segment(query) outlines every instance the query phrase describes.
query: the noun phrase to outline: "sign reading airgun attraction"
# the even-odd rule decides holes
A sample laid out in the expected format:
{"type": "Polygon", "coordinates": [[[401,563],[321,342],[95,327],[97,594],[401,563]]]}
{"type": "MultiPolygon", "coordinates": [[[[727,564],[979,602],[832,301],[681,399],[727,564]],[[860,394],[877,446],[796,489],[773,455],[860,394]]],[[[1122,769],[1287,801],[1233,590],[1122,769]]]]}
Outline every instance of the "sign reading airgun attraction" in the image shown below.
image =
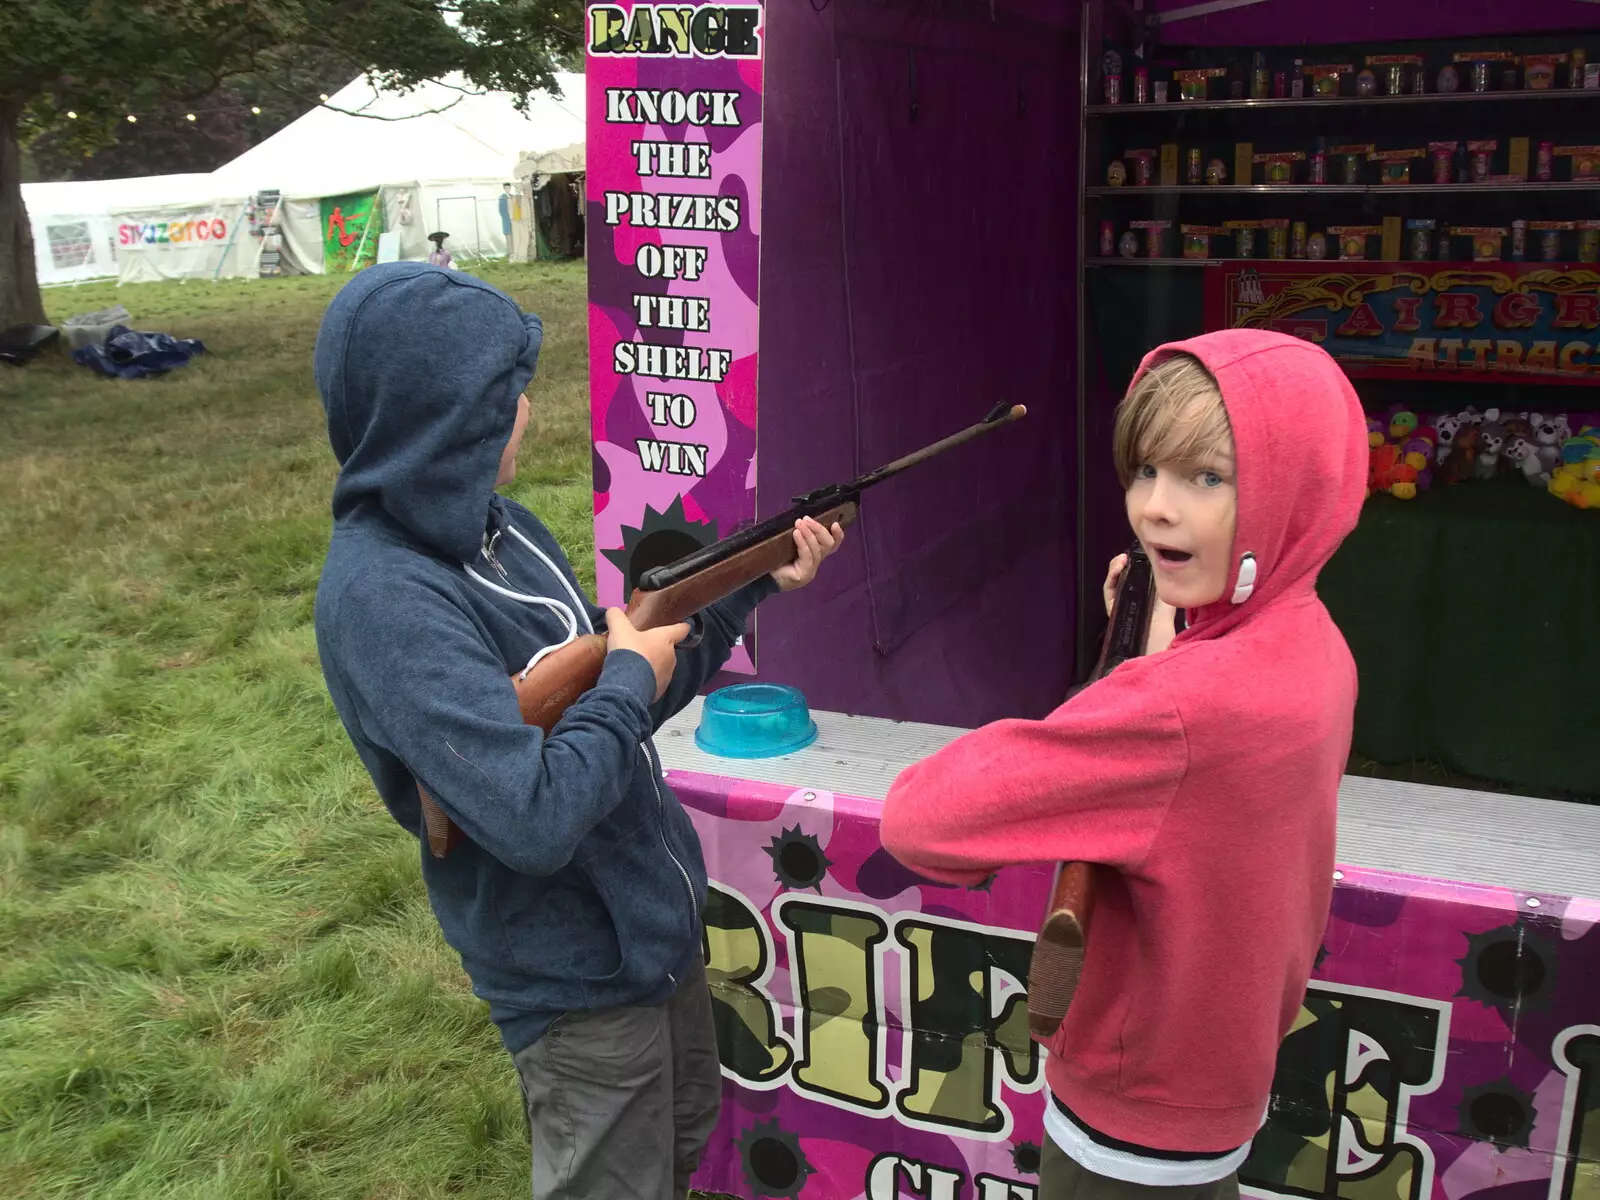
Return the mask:
{"type": "MultiPolygon", "coordinates": [[[[1027,1033],[1026,979],[1036,923],[1051,888],[1048,867],[1002,871],[985,891],[928,884],[897,864],[878,843],[876,802],[725,778],[676,773],[670,778],[703,839],[711,880],[705,939],[725,1086],[722,1118],[695,1186],[706,1191],[801,1200],[1034,1200],[1043,1134],[1043,1054],[1027,1033]]],[[[1256,1196],[1336,1200],[1600,1200],[1600,903],[1511,892],[1348,870],[1336,885],[1332,913],[1311,987],[1280,1054],[1270,1115],[1240,1176],[1244,1191],[1256,1196]]]]}
{"type": "Polygon", "coordinates": [[[1207,267],[1204,319],[1208,330],[1238,327],[1273,329],[1321,344],[1354,377],[1450,379],[1462,382],[1532,377],[1543,383],[1600,384],[1600,272],[1591,266],[1532,263],[1439,264],[1423,263],[1240,261],[1207,267]]]}
{"type": "MultiPolygon", "coordinates": [[[[623,604],[645,572],[741,530],[755,518],[759,224],[762,99],[763,9],[751,6],[600,4],[587,9],[587,178],[591,395],[597,590],[602,604],[623,604]]],[[[727,667],[753,673],[755,653],[753,625],[727,667]]]]}

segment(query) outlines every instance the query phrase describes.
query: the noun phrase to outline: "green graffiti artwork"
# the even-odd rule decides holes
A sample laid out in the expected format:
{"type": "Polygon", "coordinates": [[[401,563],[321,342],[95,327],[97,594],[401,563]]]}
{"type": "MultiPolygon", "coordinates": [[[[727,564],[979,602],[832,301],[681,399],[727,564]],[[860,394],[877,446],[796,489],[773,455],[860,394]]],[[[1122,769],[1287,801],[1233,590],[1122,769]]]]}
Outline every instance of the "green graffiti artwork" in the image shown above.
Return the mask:
{"type": "Polygon", "coordinates": [[[1401,997],[1314,984],[1279,1054],[1269,1118],[1239,1174],[1242,1184],[1286,1195],[1331,1200],[1421,1200],[1430,1182],[1422,1150],[1406,1137],[1405,1114],[1410,1095],[1432,1090],[1441,1072],[1447,1022],[1441,1007],[1401,997]]]}
{"type": "Polygon", "coordinates": [[[1001,1105],[997,1058],[1004,1061],[1006,1076],[1014,1086],[1026,1087],[1038,1080],[1039,1062],[1037,1047],[1028,1034],[1025,991],[1033,939],[1028,936],[925,919],[901,919],[896,928],[896,938],[906,952],[910,985],[907,998],[911,1045],[907,1087],[896,1100],[903,1115],[949,1127],[996,1134],[1008,1126],[1008,1115],[1001,1105]],[[1000,972],[1006,973],[1017,985],[994,1015],[1000,972]]]}
{"type": "Polygon", "coordinates": [[[775,919],[791,932],[791,972],[800,1019],[801,1052],[791,1077],[798,1090],[878,1112],[887,1107],[889,1094],[881,1076],[882,1032],[880,1028],[878,982],[882,945],[889,935],[886,921],[873,910],[800,900],[786,895],[772,907],[775,919]]]}
{"type": "Polygon", "coordinates": [[[721,1064],[742,1080],[757,1085],[782,1079],[792,1062],[793,1050],[782,1034],[777,1004],[762,988],[774,959],[767,926],[759,913],[743,898],[717,884],[710,884],[703,918],[703,946],[721,1064]]]}

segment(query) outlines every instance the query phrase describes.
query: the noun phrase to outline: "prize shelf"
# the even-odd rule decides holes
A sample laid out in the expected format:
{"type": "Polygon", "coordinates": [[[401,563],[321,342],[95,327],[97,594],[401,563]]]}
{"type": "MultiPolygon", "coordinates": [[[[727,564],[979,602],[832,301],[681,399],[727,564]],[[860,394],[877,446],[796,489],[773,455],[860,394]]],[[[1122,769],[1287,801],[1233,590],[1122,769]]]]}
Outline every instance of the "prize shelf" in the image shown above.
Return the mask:
{"type": "Polygon", "coordinates": [[[1497,193],[1526,192],[1552,192],[1561,193],[1600,191],[1600,179],[1569,181],[1537,181],[1439,184],[1428,183],[1373,185],[1325,184],[1265,184],[1233,185],[1223,184],[1090,186],[1084,190],[1087,196],[1100,198],[1147,195],[1373,195],[1403,195],[1419,193],[1446,194],[1462,196],[1497,193]]]}
{"type": "MultiPolygon", "coordinates": [[[[1118,266],[1137,267],[1201,267],[1219,265],[1228,260],[1219,258],[1173,258],[1169,257],[1155,258],[1130,258],[1091,256],[1084,260],[1086,266],[1091,267],[1118,266]]],[[[1243,261],[1308,261],[1306,260],[1238,260],[1243,261]]]]}
{"type": "MultiPolygon", "coordinates": [[[[1229,256],[1198,258],[1169,257],[1153,258],[1138,257],[1134,258],[1090,256],[1083,260],[1088,267],[1158,267],[1176,268],[1213,266],[1231,262],[1282,263],[1302,263],[1322,262],[1335,271],[1340,263],[1361,264],[1384,261],[1380,259],[1347,260],[1335,257],[1318,260],[1304,258],[1274,259],[1259,257],[1244,259],[1229,256]]],[[[1466,269],[1485,268],[1514,262],[1518,260],[1504,259],[1482,262],[1452,259],[1447,260],[1400,260],[1404,264],[1466,269]]],[[[1541,264],[1552,269],[1570,268],[1588,270],[1600,269],[1595,263],[1562,261],[1541,264]]],[[[1535,259],[1524,259],[1524,263],[1533,263],[1535,259]]]]}
{"type": "Polygon", "coordinates": [[[1600,89],[1557,88],[1547,89],[1388,95],[1250,99],[1224,99],[1197,101],[1170,100],[1164,103],[1093,104],[1085,107],[1086,115],[1101,117],[1168,114],[1179,115],[1188,112],[1247,112],[1271,110],[1378,107],[1432,104],[1488,104],[1571,101],[1585,102],[1600,101],[1600,89]]]}

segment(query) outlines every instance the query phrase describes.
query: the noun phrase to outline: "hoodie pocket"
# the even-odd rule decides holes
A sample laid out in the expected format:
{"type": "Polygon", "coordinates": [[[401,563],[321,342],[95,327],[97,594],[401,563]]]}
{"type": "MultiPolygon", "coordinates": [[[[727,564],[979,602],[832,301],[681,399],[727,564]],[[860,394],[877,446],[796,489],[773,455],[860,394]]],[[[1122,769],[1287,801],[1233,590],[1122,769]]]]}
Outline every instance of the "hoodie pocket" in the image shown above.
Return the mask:
{"type": "Polygon", "coordinates": [[[650,820],[629,831],[627,840],[608,847],[608,852],[588,857],[582,868],[609,914],[619,956],[617,968],[603,975],[584,975],[585,985],[592,993],[596,1004],[629,1003],[660,988],[688,952],[695,932],[695,897],[685,872],[664,842],[659,824],[650,820]]]}

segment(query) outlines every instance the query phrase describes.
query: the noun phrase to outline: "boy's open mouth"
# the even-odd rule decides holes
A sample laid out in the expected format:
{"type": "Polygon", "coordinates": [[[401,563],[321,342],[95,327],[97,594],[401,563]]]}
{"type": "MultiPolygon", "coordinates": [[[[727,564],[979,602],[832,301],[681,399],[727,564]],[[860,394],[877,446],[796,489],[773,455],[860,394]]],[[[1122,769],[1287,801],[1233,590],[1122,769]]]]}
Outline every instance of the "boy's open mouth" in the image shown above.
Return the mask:
{"type": "Polygon", "coordinates": [[[1157,556],[1164,562],[1174,565],[1180,565],[1191,560],[1193,556],[1191,553],[1168,548],[1157,547],[1156,552],[1157,556]]]}

